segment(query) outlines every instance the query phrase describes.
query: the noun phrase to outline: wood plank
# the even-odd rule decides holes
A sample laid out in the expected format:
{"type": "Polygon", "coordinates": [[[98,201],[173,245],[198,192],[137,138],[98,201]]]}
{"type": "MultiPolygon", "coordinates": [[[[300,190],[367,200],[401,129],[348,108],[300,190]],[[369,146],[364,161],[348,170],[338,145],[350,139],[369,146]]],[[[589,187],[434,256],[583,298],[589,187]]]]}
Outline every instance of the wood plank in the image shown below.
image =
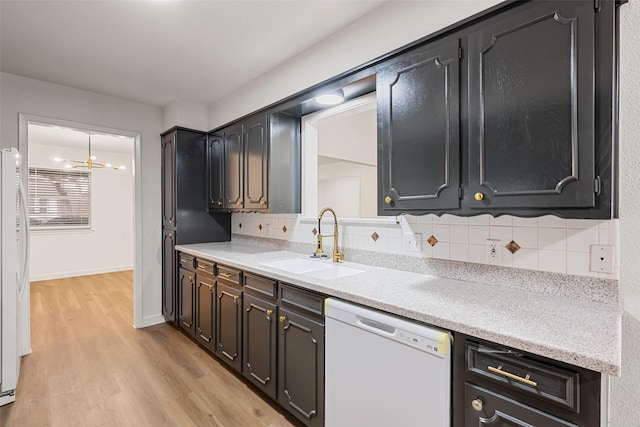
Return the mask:
{"type": "Polygon", "coordinates": [[[32,354],[23,358],[16,402],[0,407],[0,426],[132,426],[295,427],[301,425],[259,394],[249,384],[175,328],[166,323],[138,330],[132,327],[132,271],[105,274],[31,283],[31,302],[32,354]]]}

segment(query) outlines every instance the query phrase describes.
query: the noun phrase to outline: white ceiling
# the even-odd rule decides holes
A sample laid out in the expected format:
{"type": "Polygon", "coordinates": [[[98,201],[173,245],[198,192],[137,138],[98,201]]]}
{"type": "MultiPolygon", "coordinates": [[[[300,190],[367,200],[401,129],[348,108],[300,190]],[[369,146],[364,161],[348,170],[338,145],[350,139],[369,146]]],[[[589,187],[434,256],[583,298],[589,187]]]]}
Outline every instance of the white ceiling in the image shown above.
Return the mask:
{"type": "Polygon", "coordinates": [[[264,73],[311,47],[333,33],[377,8],[389,0],[368,0],[228,1],[172,1],[168,0],[86,1],[13,1],[1,0],[0,5],[0,50],[2,71],[163,107],[174,100],[190,101],[209,106],[264,73]]]}

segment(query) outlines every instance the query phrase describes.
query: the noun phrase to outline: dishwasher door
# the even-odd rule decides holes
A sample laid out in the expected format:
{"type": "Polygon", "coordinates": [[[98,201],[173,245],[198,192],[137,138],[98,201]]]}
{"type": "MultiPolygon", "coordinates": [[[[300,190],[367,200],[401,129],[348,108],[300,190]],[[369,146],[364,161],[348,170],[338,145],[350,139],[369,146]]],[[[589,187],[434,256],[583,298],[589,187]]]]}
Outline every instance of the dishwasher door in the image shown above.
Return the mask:
{"type": "Polygon", "coordinates": [[[329,298],[326,302],[325,333],[325,427],[387,427],[391,426],[408,427],[450,427],[451,336],[449,332],[432,328],[379,312],[329,298]]]}

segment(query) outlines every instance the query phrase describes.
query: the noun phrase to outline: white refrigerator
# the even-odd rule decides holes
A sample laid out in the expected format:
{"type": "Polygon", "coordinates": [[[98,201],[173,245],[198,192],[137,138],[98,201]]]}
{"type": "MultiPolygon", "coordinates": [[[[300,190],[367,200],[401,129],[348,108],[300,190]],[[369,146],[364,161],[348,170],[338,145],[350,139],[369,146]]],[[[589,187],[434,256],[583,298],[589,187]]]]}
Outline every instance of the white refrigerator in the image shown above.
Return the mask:
{"type": "Polygon", "coordinates": [[[21,180],[21,159],[18,151],[14,148],[0,150],[0,351],[0,406],[15,401],[15,393],[19,378],[21,357],[30,352],[30,303],[28,270],[29,246],[28,199],[21,180]]]}

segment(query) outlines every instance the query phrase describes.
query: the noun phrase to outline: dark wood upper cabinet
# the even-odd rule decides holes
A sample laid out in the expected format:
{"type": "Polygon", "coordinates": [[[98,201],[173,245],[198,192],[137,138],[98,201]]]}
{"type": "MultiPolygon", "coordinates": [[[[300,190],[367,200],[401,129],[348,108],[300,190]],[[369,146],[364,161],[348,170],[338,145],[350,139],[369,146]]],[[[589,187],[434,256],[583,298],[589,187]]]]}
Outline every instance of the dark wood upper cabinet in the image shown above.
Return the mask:
{"type": "Polygon", "coordinates": [[[162,154],[162,183],[162,223],[163,227],[175,227],[176,223],[176,197],[175,193],[176,181],[176,141],[177,133],[174,132],[163,135],[161,144],[162,154]]]}
{"type": "Polygon", "coordinates": [[[615,153],[616,55],[616,23],[615,2],[575,1],[512,2],[483,18],[468,22],[394,55],[377,66],[378,130],[378,211],[380,215],[448,213],[464,216],[480,214],[530,216],[550,214],[568,218],[609,218],[617,216],[617,186],[615,153]]]}
{"type": "Polygon", "coordinates": [[[242,124],[236,124],[224,130],[224,208],[231,210],[242,209],[244,206],[244,179],[243,128],[242,124]]]}
{"type": "Polygon", "coordinates": [[[268,196],[267,192],[268,176],[268,159],[269,161],[267,119],[267,115],[259,115],[246,121],[244,125],[245,175],[245,208],[252,210],[260,210],[267,209],[268,196]]]}
{"type": "Polygon", "coordinates": [[[207,149],[206,153],[207,157],[208,195],[208,203],[209,209],[218,209],[223,207],[224,203],[224,133],[214,133],[207,136],[207,149]]]}
{"type": "Polygon", "coordinates": [[[459,63],[460,43],[458,38],[436,46],[427,45],[402,55],[377,74],[379,178],[379,211],[381,215],[389,215],[416,210],[435,209],[454,209],[459,207],[460,167],[460,103],[460,67],[459,63]]]}
{"type": "MultiPolygon", "coordinates": [[[[278,112],[269,114],[258,113],[223,129],[210,133],[209,141],[214,142],[222,138],[224,147],[222,165],[223,172],[213,167],[210,182],[209,208],[214,210],[237,211],[247,211],[269,213],[299,213],[301,208],[301,148],[300,117],[278,112]],[[216,184],[220,182],[220,172],[222,176],[223,184],[222,206],[212,201],[218,196],[216,184]]],[[[218,152],[213,149],[211,164],[215,164],[219,159],[218,152]]]]}
{"type": "Polygon", "coordinates": [[[545,2],[523,11],[495,19],[469,35],[468,59],[469,169],[469,201],[471,208],[581,208],[594,206],[597,187],[595,172],[595,78],[595,51],[594,47],[595,13],[592,2],[567,1],[563,2],[545,2]]]}

